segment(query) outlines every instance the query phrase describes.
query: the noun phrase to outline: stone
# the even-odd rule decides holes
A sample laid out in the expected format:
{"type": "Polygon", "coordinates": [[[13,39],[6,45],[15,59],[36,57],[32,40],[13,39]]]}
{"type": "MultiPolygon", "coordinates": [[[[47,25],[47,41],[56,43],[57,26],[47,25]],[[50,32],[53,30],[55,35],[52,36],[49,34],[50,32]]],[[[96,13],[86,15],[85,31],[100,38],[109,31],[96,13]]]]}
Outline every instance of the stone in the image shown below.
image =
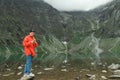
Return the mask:
{"type": "Polygon", "coordinates": [[[61,71],[67,72],[69,70],[65,69],[61,69],[61,71]]]}
{"type": "Polygon", "coordinates": [[[120,79],[120,75],[112,75],[107,78],[111,79],[120,79]]]}
{"type": "Polygon", "coordinates": [[[22,66],[19,66],[18,69],[21,70],[22,68],[22,66]]]}
{"type": "Polygon", "coordinates": [[[22,73],[23,72],[18,72],[17,75],[21,75],[22,73]]]}
{"type": "Polygon", "coordinates": [[[44,72],[39,72],[36,74],[40,74],[39,75],[43,73],[44,72]]]}
{"type": "Polygon", "coordinates": [[[102,73],[107,73],[107,71],[106,70],[102,70],[102,73]]]}
{"type": "Polygon", "coordinates": [[[108,79],[106,78],[108,77],[102,76],[100,77],[104,80],[108,79]]]}
{"type": "Polygon", "coordinates": [[[116,64],[112,63],[109,67],[108,65],[108,69],[114,70],[118,70],[116,69],[120,68],[120,65],[118,64],[116,64]]]}
{"type": "Polygon", "coordinates": [[[120,75],[120,70],[117,70],[113,71],[113,74],[116,75],[120,75]]]}
{"type": "Polygon", "coordinates": [[[44,70],[53,70],[55,68],[44,68],[44,70]]]}
{"type": "Polygon", "coordinates": [[[96,80],[96,75],[92,75],[89,79],[90,80],[96,80]]]}
{"type": "Polygon", "coordinates": [[[80,80],[80,77],[75,77],[75,80],[80,80]]]}
{"type": "Polygon", "coordinates": [[[86,77],[91,77],[93,75],[89,74],[86,74],[86,77]]]}

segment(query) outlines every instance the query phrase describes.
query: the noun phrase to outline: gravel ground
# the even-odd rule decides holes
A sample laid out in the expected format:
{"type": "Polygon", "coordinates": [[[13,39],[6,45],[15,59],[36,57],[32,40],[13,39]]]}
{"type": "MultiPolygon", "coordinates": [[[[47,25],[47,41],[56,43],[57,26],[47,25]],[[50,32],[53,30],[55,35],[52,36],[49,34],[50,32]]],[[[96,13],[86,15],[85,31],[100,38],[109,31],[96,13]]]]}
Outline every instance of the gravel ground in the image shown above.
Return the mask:
{"type": "MultiPolygon", "coordinates": [[[[70,66],[61,66],[60,68],[56,68],[50,67],[52,68],[47,68],[35,65],[32,70],[32,71],[35,75],[35,76],[34,80],[88,80],[91,78],[86,76],[92,75],[90,76],[95,75],[93,76],[97,79],[95,80],[104,80],[103,78],[105,77],[106,78],[112,74],[111,72],[103,69],[89,69],[79,68],[73,67],[69,65],[70,66]]],[[[0,75],[0,80],[20,80],[20,79],[23,75],[23,67],[25,66],[18,66],[13,68],[9,67],[6,68],[2,69],[1,68],[0,75]]],[[[109,80],[113,80],[111,79],[106,79],[109,80]]]]}

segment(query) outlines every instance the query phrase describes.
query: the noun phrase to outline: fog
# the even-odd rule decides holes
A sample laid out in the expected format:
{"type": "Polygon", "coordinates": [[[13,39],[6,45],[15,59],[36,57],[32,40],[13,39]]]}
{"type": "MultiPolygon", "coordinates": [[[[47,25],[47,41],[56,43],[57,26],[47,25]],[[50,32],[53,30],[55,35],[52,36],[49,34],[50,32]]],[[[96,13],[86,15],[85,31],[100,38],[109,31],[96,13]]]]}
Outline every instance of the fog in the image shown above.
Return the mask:
{"type": "Polygon", "coordinates": [[[53,7],[60,11],[90,11],[88,10],[94,9],[102,5],[104,5],[114,0],[44,0],[45,2],[49,4],[53,7]]]}

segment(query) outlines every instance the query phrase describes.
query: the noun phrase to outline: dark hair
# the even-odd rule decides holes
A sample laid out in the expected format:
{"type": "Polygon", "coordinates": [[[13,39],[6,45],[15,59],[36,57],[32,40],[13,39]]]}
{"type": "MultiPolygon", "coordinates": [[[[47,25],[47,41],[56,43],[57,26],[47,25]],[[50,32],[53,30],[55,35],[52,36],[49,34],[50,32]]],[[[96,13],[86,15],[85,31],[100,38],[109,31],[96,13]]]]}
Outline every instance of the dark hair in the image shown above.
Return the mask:
{"type": "Polygon", "coordinates": [[[34,32],[36,31],[32,29],[28,32],[34,32]]]}

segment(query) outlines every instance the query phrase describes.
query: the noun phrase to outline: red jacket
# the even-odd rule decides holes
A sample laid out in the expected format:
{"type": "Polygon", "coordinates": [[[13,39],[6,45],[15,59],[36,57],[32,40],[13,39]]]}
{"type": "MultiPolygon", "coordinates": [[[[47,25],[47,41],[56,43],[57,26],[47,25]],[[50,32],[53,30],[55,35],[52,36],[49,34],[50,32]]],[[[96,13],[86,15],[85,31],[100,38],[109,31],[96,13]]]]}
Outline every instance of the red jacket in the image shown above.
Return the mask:
{"type": "Polygon", "coordinates": [[[36,46],[37,48],[38,44],[37,42],[33,43],[32,42],[34,39],[35,38],[29,35],[25,37],[23,41],[23,42],[24,49],[26,56],[31,55],[34,57],[35,55],[36,57],[35,48],[36,46]]]}

